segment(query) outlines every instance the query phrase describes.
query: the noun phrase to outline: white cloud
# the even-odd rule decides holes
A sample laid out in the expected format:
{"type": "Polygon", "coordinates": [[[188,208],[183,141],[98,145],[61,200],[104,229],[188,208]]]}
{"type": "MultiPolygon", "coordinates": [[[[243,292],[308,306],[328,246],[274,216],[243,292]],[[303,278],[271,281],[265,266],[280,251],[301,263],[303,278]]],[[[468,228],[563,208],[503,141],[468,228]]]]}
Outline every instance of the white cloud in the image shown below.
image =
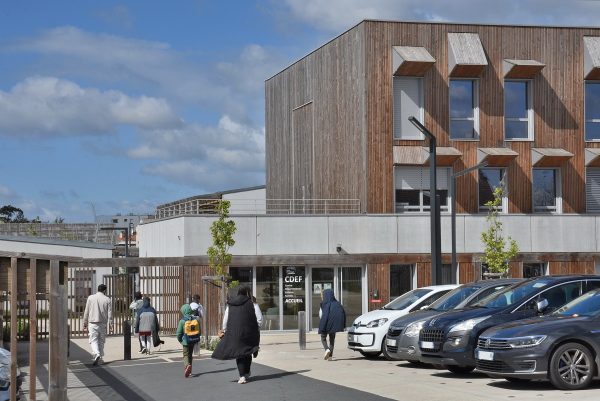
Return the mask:
{"type": "Polygon", "coordinates": [[[15,193],[8,187],[1,184],[0,185],[0,202],[3,205],[9,200],[15,197],[15,193]]]}
{"type": "Polygon", "coordinates": [[[334,33],[342,32],[364,19],[405,20],[409,21],[417,20],[475,23],[519,24],[568,25],[596,25],[600,6],[599,2],[590,0],[506,0],[502,1],[490,0],[382,0],[369,2],[367,6],[363,0],[285,0],[284,3],[292,17],[321,30],[334,33]]]}
{"type": "Polygon", "coordinates": [[[241,50],[239,54],[231,56],[230,60],[215,62],[208,53],[192,54],[174,49],[166,43],[134,39],[113,35],[93,33],[68,26],[51,29],[38,36],[21,40],[10,47],[11,51],[40,54],[44,56],[45,68],[53,70],[55,75],[65,75],[81,76],[120,87],[127,87],[168,98],[172,102],[186,104],[190,102],[221,114],[228,114],[240,119],[263,117],[262,102],[264,95],[264,80],[283,67],[288,60],[276,52],[252,43],[241,50]]]}
{"type": "Polygon", "coordinates": [[[112,133],[118,124],[127,124],[146,129],[153,128],[173,127],[181,124],[180,120],[171,109],[166,100],[143,96],[134,98],[116,90],[102,91],[95,88],[83,88],[73,82],[53,77],[30,77],[14,86],[9,92],[0,91],[0,135],[47,136],[62,136],[112,133]]]}

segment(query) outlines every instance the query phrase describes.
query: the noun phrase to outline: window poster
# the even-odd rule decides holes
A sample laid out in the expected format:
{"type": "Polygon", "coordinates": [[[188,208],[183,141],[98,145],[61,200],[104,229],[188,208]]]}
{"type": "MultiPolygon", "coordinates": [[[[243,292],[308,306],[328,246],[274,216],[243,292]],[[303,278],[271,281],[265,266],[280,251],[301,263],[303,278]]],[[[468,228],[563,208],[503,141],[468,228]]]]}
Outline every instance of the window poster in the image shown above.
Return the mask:
{"type": "Polygon", "coordinates": [[[283,273],[284,291],[283,296],[284,304],[287,310],[296,312],[305,310],[305,267],[290,266],[286,266],[283,273]]]}

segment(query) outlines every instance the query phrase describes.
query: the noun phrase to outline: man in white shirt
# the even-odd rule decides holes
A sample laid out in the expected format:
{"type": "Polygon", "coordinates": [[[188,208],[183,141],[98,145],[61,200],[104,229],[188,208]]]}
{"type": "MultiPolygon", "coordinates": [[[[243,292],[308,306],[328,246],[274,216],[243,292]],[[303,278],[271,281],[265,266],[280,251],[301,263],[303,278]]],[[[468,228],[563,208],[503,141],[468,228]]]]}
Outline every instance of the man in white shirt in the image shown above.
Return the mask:
{"type": "Polygon", "coordinates": [[[88,297],[83,319],[83,328],[89,332],[89,341],[93,355],[93,364],[97,365],[104,355],[104,348],[107,332],[112,332],[112,325],[113,321],[111,299],[105,295],[107,288],[105,284],[99,284],[97,293],[88,297]]]}

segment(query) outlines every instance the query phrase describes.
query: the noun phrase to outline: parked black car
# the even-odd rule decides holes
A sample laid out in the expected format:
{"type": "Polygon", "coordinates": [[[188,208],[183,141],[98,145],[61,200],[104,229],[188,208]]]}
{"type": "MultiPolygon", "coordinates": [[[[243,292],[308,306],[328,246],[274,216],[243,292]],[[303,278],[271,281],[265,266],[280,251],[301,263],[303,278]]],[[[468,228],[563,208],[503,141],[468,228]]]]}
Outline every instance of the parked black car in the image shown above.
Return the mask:
{"type": "Polygon", "coordinates": [[[598,373],[600,349],[600,290],[594,290],[583,295],[549,315],[505,324],[486,330],[479,338],[475,354],[477,362],[477,369],[494,377],[504,377],[510,380],[522,380],[538,378],[548,378],[556,388],[573,390],[587,387],[598,373]]]}
{"type": "Polygon", "coordinates": [[[398,360],[406,360],[410,362],[419,362],[420,352],[418,344],[419,332],[423,326],[424,322],[436,315],[452,309],[461,309],[479,301],[493,293],[498,291],[510,285],[523,281],[523,279],[514,279],[485,280],[464,284],[446,294],[425,309],[413,312],[405,316],[400,317],[391,323],[386,339],[387,354],[392,358],[398,360]]]}
{"type": "Polygon", "coordinates": [[[525,319],[556,310],[589,290],[600,288],[600,276],[545,276],[528,280],[500,291],[466,309],[449,311],[436,316],[424,323],[419,335],[419,345],[421,353],[420,362],[443,365],[453,373],[466,373],[472,371],[476,365],[474,354],[477,339],[484,330],[506,322],[525,319]]]}

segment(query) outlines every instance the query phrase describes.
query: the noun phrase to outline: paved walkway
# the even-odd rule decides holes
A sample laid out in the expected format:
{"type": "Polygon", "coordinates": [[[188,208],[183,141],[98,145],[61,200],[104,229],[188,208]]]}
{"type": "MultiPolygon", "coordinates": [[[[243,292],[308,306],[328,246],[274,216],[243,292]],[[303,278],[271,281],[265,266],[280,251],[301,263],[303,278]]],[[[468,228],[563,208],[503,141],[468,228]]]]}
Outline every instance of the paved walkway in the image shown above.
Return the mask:
{"type": "MultiPolygon", "coordinates": [[[[480,373],[458,376],[445,371],[431,368],[416,368],[407,363],[365,359],[346,348],[345,336],[339,335],[333,362],[325,361],[318,336],[312,333],[307,334],[307,350],[298,350],[297,333],[277,334],[262,334],[261,351],[252,366],[252,378],[248,384],[237,385],[238,376],[235,361],[218,361],[210,359],[210,353],[205,352],[194,360],[194,371],[190,378],[184,379],[180,346],[173,337],[166,337],[164,346],[149,356],[137,354],[137,341],[132,339],[134,355],[131,361],[122,361],[123,338],[119,337],[108,338],[104,365],[92,367],[87,339],[72,340],[68,379],[68,396],[71,401],[121,400],[134,401],[193,400],[243,401],[348,400],[382,401],[387,400],[458,400],[462,401],[479,400],[598,400],[600,396],[600,381],[596,381],[592,389],[576,392],[555,390],[547,381],[516,384],[488,378],[480,373]]],[[[38,364],[38,400],[47,400],[47,364],[38,364]]],[[[26,382],[23,389],[29,389],[26,382]]]]}

